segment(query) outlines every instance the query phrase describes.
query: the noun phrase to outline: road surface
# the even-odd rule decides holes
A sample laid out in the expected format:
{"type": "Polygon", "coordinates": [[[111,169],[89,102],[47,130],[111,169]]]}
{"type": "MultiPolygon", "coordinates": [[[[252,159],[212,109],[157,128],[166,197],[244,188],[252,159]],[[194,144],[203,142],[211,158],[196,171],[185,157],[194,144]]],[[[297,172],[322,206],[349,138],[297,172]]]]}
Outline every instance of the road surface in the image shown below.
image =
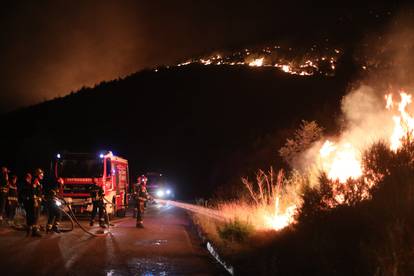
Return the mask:
{"type": "MultiPolygon", "coordinates": [[[[111,229],[111,235],[95,238],[87,234],[77,227],[72,232],[56,234],[45,234],[40,238],[26,237],[24,231],[17,231],[7,226],[0,226],[0,275],[103,275],[107,276],[118,275],[226,275],[224,271],[206,251],[201,245],[200,241],[191,230],[187,214],[181,209],[171,206],[154,204],[148,207],[144,221],[145,229],[139,229],[135,227],[135,220],[130,217],[123,218],[113,221],[114,225],[111,229]]],[[[93,231],[100,231],[98,226],[88,227],[85,220],[81,223],[93,231]]]]}

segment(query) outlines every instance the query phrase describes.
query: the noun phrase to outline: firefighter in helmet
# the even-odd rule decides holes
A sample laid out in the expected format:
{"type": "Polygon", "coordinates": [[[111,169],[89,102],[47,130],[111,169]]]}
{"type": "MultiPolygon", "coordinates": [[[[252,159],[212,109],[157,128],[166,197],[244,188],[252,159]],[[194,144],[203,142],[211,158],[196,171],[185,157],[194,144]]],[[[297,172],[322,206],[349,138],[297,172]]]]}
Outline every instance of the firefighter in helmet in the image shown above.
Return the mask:
{"type": "Polygon", "coordinates": [[[30,235],[30,231],[34,237],[41,237],[40,230],[38,224],[38,220],[40,215],[42,199],[42,188],[41,181],[43,180],[44,174],[41,169],[36,169],[34,174],[35,178],[32,182],[32,176],[30,173],[26,174],[25,181],[25,185],[22,192],[23,194],[23,201],[26,213],[27,227],[27,235],[30,235]]]}
{"type": "Polygon", "coordinates": [[[9,187],[8,180],[9,180],[8,175],[9,171],[6,167],[2,167],[1,169],[0,184],[0,223],[2,223],[4,217],[6,217],[6,205],[8,194],[8,185],[9,187]]]}
{"type": "Polygon", "coordinates": [[[143,227],[143,217],[145,209],[145,202],[151,198],[147,191],[146,184],[148,179],[145,175],[141,175],[143,176],[138,177],[136,185],[134,185],[134,195],[136,199],[137,217],[136,227],[141,228],[143,227]]]}
{"type": "Polygon", "coordinates": [[[18,199],[17,180],[17,176],[13,174],[10,178],[9,183],[9,188],[7,202],[7,209],[8,223],[10,226],[13,222],[16,214],[16,210],[18,206],[18,199]]]}
{"type": "Polygon", "coordinates": [[[96,216],[96,215],[98,211],[99,221],[99,225],[103,228],[105,228],[104,210],[105,206],[104,201],[104,192],[102,188],[95,183],[95,184],[91,186],[90,191],[90,195],[92,200],[93,208],[91,215],[90,222],[90,226],[94,226],[94,220],[96,216]]]}
{"type": "Polygon", "coordinates": [[[61,211],[58,204],[60,204],[59,198],[61,197],[61,193],[64,183],[62,178],[59,178],[55,181],[51,182],[48,186],[47,192],[45,194],[45,204],[47,208],[48,214],[48,218],[46,228],[46,232],[48,233],[52,231],[58,233],[60,233],[59,227],[59,223],[61,219],[61,211]]]}

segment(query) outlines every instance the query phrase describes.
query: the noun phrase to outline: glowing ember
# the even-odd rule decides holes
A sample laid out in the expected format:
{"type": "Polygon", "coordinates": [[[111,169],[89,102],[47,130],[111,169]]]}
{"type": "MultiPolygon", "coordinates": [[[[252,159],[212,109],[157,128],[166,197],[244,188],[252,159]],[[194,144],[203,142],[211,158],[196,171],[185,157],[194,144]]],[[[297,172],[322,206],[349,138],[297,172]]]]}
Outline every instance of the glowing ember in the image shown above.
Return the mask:
{"type": "Polygon", "coordinates": [[[282,65],[281,67],[282,71],[286,72],[287,73],[291,71],[291,69],[289,65],[282,65]]]}
{"type": "Polygon", "coordinates": [[[255,67],[259,67],[263,65],[263,62],[264,58],[259,58],[257,59],[256,59],[249,63],[249,66],[255,67]]]}

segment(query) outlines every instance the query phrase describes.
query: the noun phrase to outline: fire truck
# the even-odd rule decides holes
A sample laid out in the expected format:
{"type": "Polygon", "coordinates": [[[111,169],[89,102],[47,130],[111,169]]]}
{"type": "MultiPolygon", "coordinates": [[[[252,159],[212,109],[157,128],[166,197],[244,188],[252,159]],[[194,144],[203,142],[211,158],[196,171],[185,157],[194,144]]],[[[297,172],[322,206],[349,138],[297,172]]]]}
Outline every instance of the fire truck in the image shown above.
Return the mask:
{"type": "Polygon", "coordinates": [[[116,216],[125,216],[129,187],[129,180],[128,161],[109,152],[95,154],[85,153],[58,153],[53,164],[55,177],[61,177],[64,181],[64,187],[63,196],[76,213],[92,212],[92,201],[90,197],[90,192],[91,186],[96,185],[102,187],[104,192],[105,202],[109,202],[113,204],[106,204],[106,210],[109,215],[116,216]]]}

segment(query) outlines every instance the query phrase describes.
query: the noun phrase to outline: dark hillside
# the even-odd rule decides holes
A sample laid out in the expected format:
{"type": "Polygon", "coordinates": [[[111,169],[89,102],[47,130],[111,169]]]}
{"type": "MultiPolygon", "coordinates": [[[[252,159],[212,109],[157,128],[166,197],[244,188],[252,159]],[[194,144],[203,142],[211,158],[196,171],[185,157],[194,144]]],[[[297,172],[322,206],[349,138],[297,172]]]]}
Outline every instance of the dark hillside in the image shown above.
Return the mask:
{"type": "Polygon", "coordinates": [[[276,144],[284,142],[283,134],[296,127],[301,119],[316,120],[325,127],[333,128],[335,115],[339,113],[340,97],[344,95],[348,78],[343,76],[334,78],[293,76],[276,71],[270,68],[212,67],[195,65],[155,71],[144,71],[123,79],[102,83],[94,88],[86,88],[68,96],[3,115],[4,129],[8,131],[2,134],[1,162],[9,166],[18,173],[39,166],[46,167],[50,159],[56,152],[64,150],[81,151],[96,151],[108,149],[130,160],[131,176],[150,170],[165,172],[179,186],[186,196],[209,194],[216,185],[228,181],[228,177],[240,172],[263,167],[276,157],[277,148],[271,149],[259,164],[249,161],[254,150],[263,146],[266,140],[276,144]]]}

